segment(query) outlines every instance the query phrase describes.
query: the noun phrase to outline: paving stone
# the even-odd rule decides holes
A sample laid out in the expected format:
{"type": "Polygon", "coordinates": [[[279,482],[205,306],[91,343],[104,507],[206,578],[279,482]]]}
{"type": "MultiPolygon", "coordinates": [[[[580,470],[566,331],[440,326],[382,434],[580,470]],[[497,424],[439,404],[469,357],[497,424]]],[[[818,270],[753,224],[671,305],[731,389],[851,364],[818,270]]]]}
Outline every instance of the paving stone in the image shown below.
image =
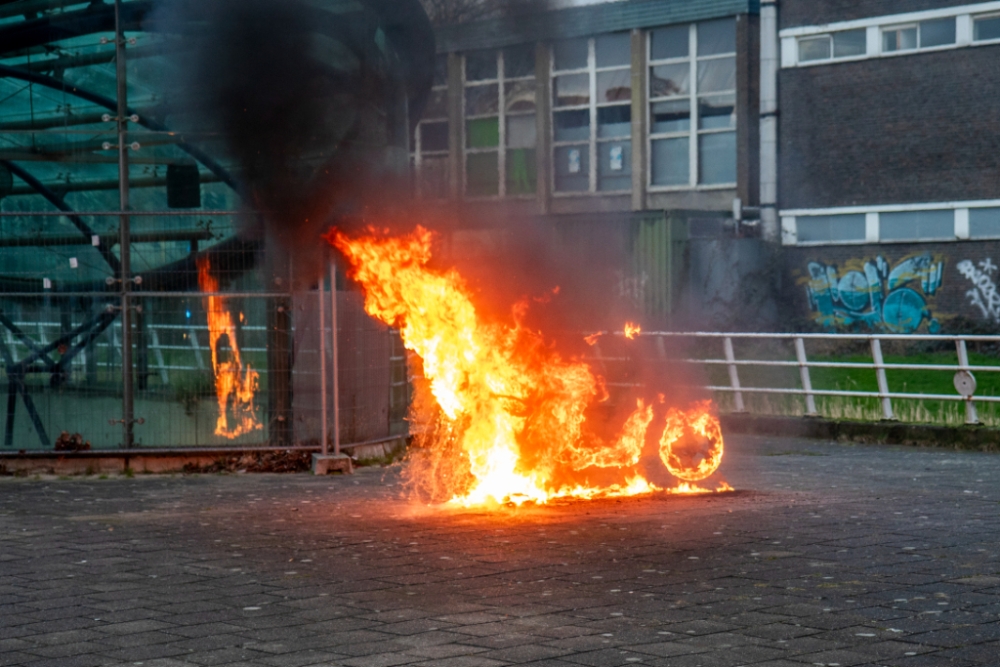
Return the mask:
{"type": "Polygon", "coordinates": [[[1000,647],[1000,515],[1000,457],[988,454],[759,438],[729,437],[722,476],[739,490],[733,494],[687,497],[667,495],[494,511],[446,512],[411,505],[399,496],[397,470],[363,469],[350,478],[302,475],[148,476],[130,479],[0,479],[0,667],[32,666],[269,667],[432,665],[438,667],[665,665],[672,667],[803,667],[814,663],[895,667],[996,665],[1000,647]]]}

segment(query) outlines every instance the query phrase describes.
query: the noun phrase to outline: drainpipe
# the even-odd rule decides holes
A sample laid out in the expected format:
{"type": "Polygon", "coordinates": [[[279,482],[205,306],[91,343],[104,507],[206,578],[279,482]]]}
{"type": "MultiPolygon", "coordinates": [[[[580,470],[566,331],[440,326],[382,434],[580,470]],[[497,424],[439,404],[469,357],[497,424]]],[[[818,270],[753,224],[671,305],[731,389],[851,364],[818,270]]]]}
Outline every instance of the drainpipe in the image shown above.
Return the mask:
{"type": "Polygon", "coordinates": [[[777,141],[778,117],[777,79],[779,63],[779,45],[777,11],[777,0],[761,0],[760,11],[760,172],[760,199],[762,234],[765,240],[778,243],[780,237],[777,204],[778,200],[777,141]]]}

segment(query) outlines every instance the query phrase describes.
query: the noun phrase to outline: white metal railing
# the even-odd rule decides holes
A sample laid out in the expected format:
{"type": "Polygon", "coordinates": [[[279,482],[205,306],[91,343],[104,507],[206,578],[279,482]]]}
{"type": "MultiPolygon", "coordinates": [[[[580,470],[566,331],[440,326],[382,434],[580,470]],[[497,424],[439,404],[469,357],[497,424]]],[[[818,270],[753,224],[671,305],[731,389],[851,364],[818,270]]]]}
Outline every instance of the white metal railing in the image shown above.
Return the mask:
{"type": "MultiPolygon", "coordinates": [[[[965,403],[965,421],[969,424],[979,424],[976,402],[1000,403],[1000,396],[976,395],[975,372],[1000,372],[1000,366],[969,364],[967,342],[988,342],[1000,345],[1000,335],[857,334],[676,332],[656,331],[637,334],[642,338],[655,338],[660,356],[666,359],[664,338],[715,339],[721,342],[722,357],[705,359],[689,358],[675,360],[685,363],[727,367],[730,385],[708,385],[704,389],[732,394],[736,412],[747,412],[743,394],[764,394],[804,396],[807,416],[817,416],[816,396],[828,396],[879,399],[883,419],[895,420],[892,399],[955,401],[965,403]],[[882,352],[882,341],[919,341],[950,342],[955,345],[957,364],[885,363],[882,352]],[[890,390],[886,372],[893,370],[954,371],[955,394],[929,394],[890,390]],[[878,388],[877,392],[814,388],[811,379],[810,368],[865,369],[874,370],[878,388]],[[804,343],[809,340],[867,342],[872,360],[868,363],[809,360],[804,343]],[[751,387],[741,384],[739,369],[748,366],[771,367],[798,367],[801,388],[751,387]],[[739,359],[734,352],[733,339],[792,341],[796,360],[739,359]]],[[[601,356],[598,344],[598,360],[611,362],[614,358],[601,356]]],[[[614,332],[614,336],[623,337],[625,332],[614,332]]]]}

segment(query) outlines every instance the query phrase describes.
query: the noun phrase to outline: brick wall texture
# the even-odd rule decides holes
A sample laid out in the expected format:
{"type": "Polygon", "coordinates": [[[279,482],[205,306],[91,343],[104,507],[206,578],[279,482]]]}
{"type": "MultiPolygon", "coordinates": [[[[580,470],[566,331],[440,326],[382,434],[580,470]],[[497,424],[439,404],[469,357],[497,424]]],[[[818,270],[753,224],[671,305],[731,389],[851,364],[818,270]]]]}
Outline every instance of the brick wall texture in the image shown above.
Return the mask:
{"type": "Polygon", "coordinates": [[[779,22],[782,29],[792,27],[811,25],[819,25],[828,23],[926,10],[970,4],[970,0],[779,0],[779,22]]]}
{"type": "MultiPolygon", "coordinates": [[[[782,209],[1000,198],[1000,117],[996,108],[1000,95],[1000,46],[993,45],[781,70],[779,75],[780,117],[779,125],[780,205],[782,209]]],[[[902,3],[857,3],[865,5],[902,3]]]]}
{"type": "Polygon", "coordinates": [[[852,330],[911,333],[933,331],[939,326],[944,333],[958,328],[968,331],[970,321],[979,325],[985,330],[1000,329],[1000,295],[997,291],[1000,270],[1000,241],[960,241],[956,242],[842,246],[786,247],[783,251],[783,260],[788,278],[781,303],[781,319],[787,327],[819,327],[829,330],[852,330]],[[895,268],[912,259],[910,267],[916,269],[909,280],[899,279],[890,287],[889,278],[895,268]],[[942,268],[939,283],[933,286],[934,279],[924,280],[939,264],[942,268]],[[872,289],[866,275],[871,273],[879,276],[879,286],[872,289]],[[919,314],[901,323],[901,310],[919,314]],[[817,281],[812,274],[821,269],[825,277],[817,281]],[[872,313],[875,303],[882,315],[872,313]],[[854,294],[841,294],[841,288],[854,294]]]}

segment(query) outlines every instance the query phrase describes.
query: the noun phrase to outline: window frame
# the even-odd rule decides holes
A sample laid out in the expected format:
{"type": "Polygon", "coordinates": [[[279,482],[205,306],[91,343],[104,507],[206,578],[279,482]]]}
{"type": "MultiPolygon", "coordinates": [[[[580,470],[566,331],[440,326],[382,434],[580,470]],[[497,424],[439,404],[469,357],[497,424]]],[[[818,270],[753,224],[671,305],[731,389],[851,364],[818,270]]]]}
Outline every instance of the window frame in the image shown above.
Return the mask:
{"type": "Polygon", "coordinates": [[[702,95],[698,87],[698,66],[702,62],[732,58],[735,62],[738,57],[738,51],[734,43],[734,51],[703,56],[698,56],[698,22],[688,24],[688,53],[686,57],[652,60],[652,43],[653,31],[648,31],[645,38],[646,91],[645,115],[647,127],[644,138],[646,151],[646,190],[651,193],[689,191],[729,190],[737,187],[739,178],[738,171],[733,182],[714,184],[704,184],[700,182],[700,138],[706,135],[731,133],[735,135],[738,131],[738,116],[732,127],[704,129],[700,127],[700,98],[705,97],[720,97],[729,94],[733,95],[735,111],[738,86],[729,91],[717,91],[702,95]],[[658,185],[653,183],[653,143],[657,140],[682,138],[688,137],[688,183],[679,185],[658,185]],[[689,89],[686,96],[668,97],[653,97],[652,92],[652,78],[649,73],[655,65],[689,64],[689,89]],[[686,132],[653,132],[652,107],[657,102],[686,99],[689,103],[689,126],[686,132]]]}
{"type": "Polygon", "coordinates": [[[860,206],[823,209],[805,209],[783,210],[779,212],[782,234],[781,245],[806,247],[837,245],[865,245],[943,243],[1000,239],[1000,229],[995,235],[989,234],[973,235],[971,227],[971,211],[988,209],[1000,212],[1000,200],[977,200],[971,201],[936,202],[875,206],[860,206]],[[947,237],[925,237],[884,239],[882,233],[882,218],[883,214],[943,212],[951,213],[953,222],[953,234],[947,237]],[[798,237],[799,221],[816,217],[829,217],[843,215],[864,215],[866,222],[864,239],[801,241],[798,237]]]}
{"type": "MultiPolygon", "coordinates": [[[[477,201],[495,201],[507,199],[534,199],[537,195],[537,185],[535,192],[509,195],[507,191],[507,118],[514,117],[535,116],[537,125],[537,115],[539,111],[539,89],[536,73],[526,76],[506,78],[505,73],[505,48],[492,49],[497,60],[497,78],[472,81],[467,81],[466,52],[461,53],[461,144],[462,166],[462,198],[477,201]],[[471,88],[496,84],[498,93],[497,101],[498,143],[496,147],[470,148],[467,144],[467,122],[471,120],[493,118],[493,114],[483,114],[470,116],[467,112],[467,102],[466,91],[471,88]],[[498,185],[497,194],[485,195],[469,194],[467,158],[469,154],[487,154],[497,152],[498,185]],[[506,84],[533,80],[535,84],[535,108],[531,111],[510,112],[506,111],[506,84]]],[[[539,143],[536,138],[535,146],[536,160],[539,143]]],[[[522,46],[534,49],[534,44],[530,43],[522,46]]]]}
{"type": "Polygon", "coordinates": [[[599,190],[599,172],[600,144],[628,141],[630,145],[633,139],[631,131],[627,137],[602,138],[598,136],[598,109],[603,108],[627,106],[631,109],[636,91],[632,90],[632,61],[625,65],[597,66],[596,49],[597,37],[617,34],[630,35],[619,31],[578,39],[587,39],[587,68],[556,70],[555,49],[550,50],[548,84],[552,101],[550,112],[551,120],[549,129],[550,157],[551,162],[550,185],[552,196],[560,198],[586,196],[619,195],[631,193],[636,175],[632,173],[629,178],[632,183],[628,189],[614,190],[599,190]],[[556,153],[558,149],[584,145],[584,139],[556,141],[556,114],[560,112],[587,110],[589,118],[589,135],[586,141],[588,154],[588,189],[577,191],[558,190],[556,182],[556,153]],[[589,100],[586,105],[557,106],[554,90],[557,76],[588,74],[589,100]],[[630,98],[627,102],[598,102],[597,97],[597,78],[601,72],[627,71],[629,76],[630,98]]]}
{"type": "Polygon", "coordinates": [[[973,14],[970,16],[971,22],[971,32],[972,44],[977,45],[983,45],[1000,44],[1000,37],[989,39],[981,39],[977,40],[975,37],[975,25],[977,21],[982,20],[990,20],[988,19],[1000,20],[1000,12],[987,12],[989,13],[973,14]]]}
{"type": "Polygon", "coordinates": [[[869,57],[867,38],[867,31],[862,28],[854,28],[845,30],[837,30],[824,33],[812,34],[802,36],[795,38],[796,58],[796,62],[804,66],[808,66],[833,62],[842,62],[865,59],[869,57]],[[856,31],[861,31],[865,32],[866,42],[865,53],[846,56],[836,56],[836,35],[856,31]],[[801,59],[801,41],[814,40],[825,37],[828,41],[830,49],[828,57],[805,60],[801,59]]]}
{"type": "Polygon", "coordinates": [[[446,182],[444,196],[440,198],[427,196],[424,191],[423,170],[425,158],[436,159],[443,159],[447,166],[451,151],[451,122],[448,112],[448,102],[449,90],[447,72],[443,83],[433,83],[431,90],[431,95],[443,92],[445,99],[445,109],[443,117],[421,118],[416,125],[413,134],[413,144],[410,148],[410,155],[414,176],[414,191],[418,199],[425,200],[449,199],[448,186],[446,182]],[[449,135],[449,144],[444,150],[424,151],[422,147],[422,129],[424,125],[443,123],[447,124],[449,135]]]}

